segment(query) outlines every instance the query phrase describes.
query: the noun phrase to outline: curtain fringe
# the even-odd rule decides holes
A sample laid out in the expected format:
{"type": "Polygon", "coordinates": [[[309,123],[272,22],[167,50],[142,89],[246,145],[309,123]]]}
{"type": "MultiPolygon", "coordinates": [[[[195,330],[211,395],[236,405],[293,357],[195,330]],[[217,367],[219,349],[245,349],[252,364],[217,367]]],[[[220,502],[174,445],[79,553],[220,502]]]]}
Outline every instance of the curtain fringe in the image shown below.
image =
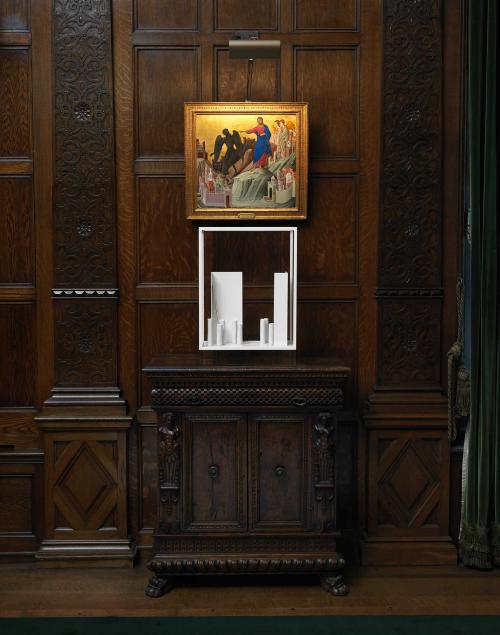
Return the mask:
{"type": "Polygon", "coordinates": [[[472,527],[462,522],[459,541],[459,555],[464,565],[481,569],[490,569],[494,566],[500,566],[500,524],[495,524],[491,526],[490,533],[486,528],[476,527],[472,527]],[[488,538],[488,532],[491,536],[491,542],[488,538]]]}
{"type": "Polygon", "coordinates": [[[493,524],[491,532],[491,538],[493,554],[493,564],[498,567],[500,567],[500,524],[493,524]]]}

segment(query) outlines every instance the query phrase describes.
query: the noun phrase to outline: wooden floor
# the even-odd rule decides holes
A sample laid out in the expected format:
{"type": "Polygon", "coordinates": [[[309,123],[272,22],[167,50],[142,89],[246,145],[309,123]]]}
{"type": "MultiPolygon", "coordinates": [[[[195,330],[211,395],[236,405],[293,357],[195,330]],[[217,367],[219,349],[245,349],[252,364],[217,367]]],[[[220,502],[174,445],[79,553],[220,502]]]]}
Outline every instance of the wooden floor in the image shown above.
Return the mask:
{"type": "Polygon", "coordinates": [[[328,594],[312,581],[306,584],[301,580],[292,580],[287,584],[275,578],[271,583],[265,579],[257,583],[248,579],[238,586],[231,585],[228,580],[202,579],[186,581],[161,599],[146,598],[143,592],[149,575],[144,566],[131,569],[89,569],[85,570],[59,569],[37,569],[32,565],[4,564],[0,563],[0,617],[30,616],[174,616],[247,615],[299,615],[338,614],[379,615],[500,614],[500,571],[480,572],[456,567],[382,568],[366,567],[350,574],[351,593],[347,597],[336,598],[328,594]]]}

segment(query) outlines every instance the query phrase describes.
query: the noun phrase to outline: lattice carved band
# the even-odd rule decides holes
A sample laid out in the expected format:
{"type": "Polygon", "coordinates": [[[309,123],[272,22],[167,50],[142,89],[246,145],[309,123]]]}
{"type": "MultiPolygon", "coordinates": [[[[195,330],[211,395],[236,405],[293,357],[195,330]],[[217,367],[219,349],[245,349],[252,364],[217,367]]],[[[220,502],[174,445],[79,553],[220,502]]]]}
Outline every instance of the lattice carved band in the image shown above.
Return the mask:
{"type": "Polygon", "coordinates": [[[208,406],[212,405],[251,406],[259,405],[278,406],[294,406],[298,407],[315,406],[326,406],[331,407],[342,406],[343,398],[342,390],[337,387],[297,388],[242,387],[233,388],[229,387],[191,388],[173,388],[161,387],[152,389],[152,399],[154,407],[185,406],[208,406]]]}

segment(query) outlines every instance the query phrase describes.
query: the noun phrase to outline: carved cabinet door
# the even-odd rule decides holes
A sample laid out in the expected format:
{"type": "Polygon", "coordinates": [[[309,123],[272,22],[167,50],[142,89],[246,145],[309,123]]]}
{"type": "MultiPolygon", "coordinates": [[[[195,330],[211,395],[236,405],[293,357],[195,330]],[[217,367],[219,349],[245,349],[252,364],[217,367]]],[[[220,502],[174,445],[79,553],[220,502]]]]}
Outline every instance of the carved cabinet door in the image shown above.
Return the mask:
{"type": "Polygon", "coordinates": [[[247,506],[246,464],[247,454],[246,429],[246,416],[239,414],[186,414],[183,419],[183,480],[184,484],[183,529],[187,531],[200,532],[229,531],[247,530],[246,510],[247,506]]]}
{"type": "Polygon", "coordinates": [[[309,467],[308,463],[311,416],[296,414],[277,414],[250,416],[248,429],[249,439],[249,524],[251,530],[284,530],[299,531],[307,529],[307,523],[309,467]]]}

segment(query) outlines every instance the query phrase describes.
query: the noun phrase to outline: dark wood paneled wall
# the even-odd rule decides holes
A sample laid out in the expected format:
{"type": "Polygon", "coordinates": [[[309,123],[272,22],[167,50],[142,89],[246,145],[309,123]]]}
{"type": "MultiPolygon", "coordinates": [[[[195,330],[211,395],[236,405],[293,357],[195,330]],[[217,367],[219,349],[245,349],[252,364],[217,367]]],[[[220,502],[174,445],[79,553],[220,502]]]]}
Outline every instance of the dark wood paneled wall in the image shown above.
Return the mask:
{"type": "MultiPolygon", "coordinates": [[[[406,537],[410,546],[427,536],[436,539],[425,547],[434,555],[447,540],[449,459],[444,416],[445,353],[454,336],[454,283],[459,262],[460,154],[460,0],[408,2],[397,0],[257,0],[250,4],[230,0],[89,0],[10,0],[0,5],[0,232],[5,238],[0,258],[0,446],[9,479],[39,478],[45,451],[45,520],[41,558],[73,557],[92,544],[104,559],[114,550],[126,561],[131,555],[128,532],[139,546],[149,547],[156,518],[156,430],[142,368],[155,354],[197,353],[197,226],[184,213],[183,102],[245,99],[246,61],[229,59],[228,41],[235,30],[258,30],[261,37],[282,40],[281,58],[255,62],[253,99],[309,101],[310,108],[309,218],[299,225],[298,354],[328,357],[353,368],[352,405],[360,408],[372,393],[359,443],[359,520],[369,537],[366,559],[383,562],[394,538],[406,537]],[[85,507],[85,491],[75,486],[91,465],[102,475],[87,485],[97,491],[103,481],[116,505],[106,517],[95,507],[85,507]],[[114,531],[106,545],[98,528],[114,531]],[[128,477],[128,512],[125,503],[125,464],[128,477]],[[77,502],[68,510],[68,486],[77,502]],[[128,438],[128,460],[124,462],[124,436],[128,438]],[[400,496],[396,512],[391,496],[400,496]]],[[[0,550],[34,551],[41,528],[40,506],[32,494],[39,489],[22,479],[14,485],[24,496],[18,523],[0,515],[0,530],[10,534],[0,550]],[[20,540],[21,525],[32,538],[20,540]],[[28,527],[28,509],[36,522],[28,527]]],[[[271,291],[259,278],[259,263],[271,251],[265,241],[254,253],[238,243],[238,253],[255,275],[247,290],[250,317],[270,306],[271,291]]],[[[227,248],[221,243],[213,251],[219,265],[227,248]]],[[[212,360],[230,360],[225,353],[212,360]]]]}
{"type": "MultiPolygon", "coordinates": [[[[307,101],[310,105],[310,218],[299,227],[298,355],[327,356],[353,368],[354,398],[366,398],[375,379],[375,267],[377,240],[379,127],[380,113],[381,7],[379,2],[337,1],[319,4],[297,0],[265,1],[247,4],[227,0],[168,2],[135,0],[115,2],[114,46],[116,67],[115,90],[117,133],[119,239],[121,384],[127,401],[138,406],[137,455],[137,483],[134,492],[142,500],[131,520],[139,543],[148,546],[155,515],[155,436],[149,409],[149,387],[139,371],[156,354],[197,353],[197,226],[184,218],[183,109],[184,101],[245,100],[246,62],[228,59],[228,41],[235,30],[259,29],[262,38],[279,38],[283,44],[280,60],[256,60],[253,99],[307,101]]],[[[236,254],[255,275],[247,290],[249,318],[269,305],[271,290],[259,280],[259,263],[272,252],[271,245],[263,244],[253,252],[243,243],[216,246],[214,256],[219,266],[234,266],[226,254],[236,254]]]]}
{"type": "Polygon", "coordinates": [[[44,133],[35,122],[34,113],[47,114],[40,86],[46,75],[39,56],[44,48],[43,28],[48,28],[49,16],[42,17],[42,6],[31,7],[29,0],[10,0],[0,4],[0,231],[2,243],[0,253],[0,552],[30,553],[36,549],[41,532],[42,497],[41,492],[41,463],[43,459],[40,437],[34,418],[42,402],[42,395],[47,379],[40,374],[40,356],[46,351],[41,330],[44,319],[41,314],[48,303],[40,299],[44,291],[43,263],[46,252],[39,231],[49,209],[47,197],[51,186],[50,174],[44,165],[43,152],[44,133]]]}

